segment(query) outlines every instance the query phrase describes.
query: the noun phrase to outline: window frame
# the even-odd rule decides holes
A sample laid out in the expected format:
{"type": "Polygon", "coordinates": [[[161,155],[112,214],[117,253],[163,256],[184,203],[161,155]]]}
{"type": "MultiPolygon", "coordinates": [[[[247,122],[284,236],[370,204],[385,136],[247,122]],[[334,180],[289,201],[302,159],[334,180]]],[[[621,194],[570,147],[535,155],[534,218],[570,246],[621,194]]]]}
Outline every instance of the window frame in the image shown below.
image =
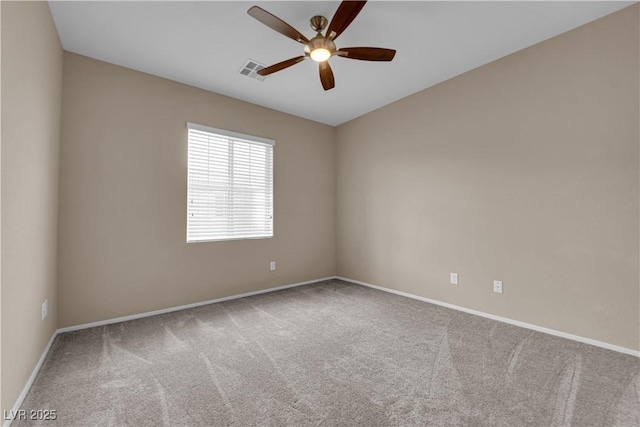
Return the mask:
{"type": "MultiPolygon", "coordinates": [[[[275,140],[267,138],[230,131],[190,122],[187,122],[187,168],[186,227],[186,240],[187,244],[198,243],[251,240],[272,239],[275,234],[274,225],[274,212],[275,208],[274,197],[274,154],[275,140]],[[271,224],[270,229],[270,235],[266,234],[257,236],[247,237],[233,237],[213,238],[199,239],[195,240],[191,238],[189,233],[190,229],[189,225],[190,219],[189,211],[190,199],[190,156],[190,141],[189,132],[192,130],[207,133],[219,138],[227,138],[235,142],[256,144],[266,146],[270,146],[270,164],[269,169],[270,175],[268,178],[270,194],[270,220],[271,224]]],[[[230,181],[233,176],[230,171],[230,181]]]]}

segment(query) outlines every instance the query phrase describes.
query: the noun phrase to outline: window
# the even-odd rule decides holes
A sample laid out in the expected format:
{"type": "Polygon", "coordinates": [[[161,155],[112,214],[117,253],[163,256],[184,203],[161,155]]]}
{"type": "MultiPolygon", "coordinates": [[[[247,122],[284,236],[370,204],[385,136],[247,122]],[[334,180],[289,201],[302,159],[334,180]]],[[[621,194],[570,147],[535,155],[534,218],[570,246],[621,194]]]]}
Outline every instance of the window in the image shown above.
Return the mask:
{"type": "Polygon", "coordinates": [[[212,128],[188,122],[188,177],[187,242],[264,238],[273,238],[273,151],[274,141],[262,138],[212,128]]]}

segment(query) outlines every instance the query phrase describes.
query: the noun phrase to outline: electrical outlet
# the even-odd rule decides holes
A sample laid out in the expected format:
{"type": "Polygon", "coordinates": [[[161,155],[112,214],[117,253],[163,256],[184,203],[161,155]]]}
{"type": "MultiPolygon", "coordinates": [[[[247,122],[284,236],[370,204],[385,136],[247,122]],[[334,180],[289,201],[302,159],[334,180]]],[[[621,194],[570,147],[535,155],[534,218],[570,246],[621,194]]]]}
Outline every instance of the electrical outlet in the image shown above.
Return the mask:
{"type": "Polygon", "coordinates": [[[496,293],[503,293],[503,285],[502,281],[494,280],[493,285],[493,291],[496,293]]]}
{"type": "Polygon", "coordinates": [[[276,269],[276,263],[275,261],[271,261],[270,264],[270,271],[275,271],[276,269]]]}
{"type": "Polygon", "coordinates": [[[450,273],[450,284],[457,285],[459,284],[458,277],[458,273],[450,273]]]}
{"type": "Polygon", "coordinates": [[[45,300],[42,304],[41,310],[42,308],[41,315],[42,320],[43,320],[47,317],[48,313],[48,300],[45,300]]]}

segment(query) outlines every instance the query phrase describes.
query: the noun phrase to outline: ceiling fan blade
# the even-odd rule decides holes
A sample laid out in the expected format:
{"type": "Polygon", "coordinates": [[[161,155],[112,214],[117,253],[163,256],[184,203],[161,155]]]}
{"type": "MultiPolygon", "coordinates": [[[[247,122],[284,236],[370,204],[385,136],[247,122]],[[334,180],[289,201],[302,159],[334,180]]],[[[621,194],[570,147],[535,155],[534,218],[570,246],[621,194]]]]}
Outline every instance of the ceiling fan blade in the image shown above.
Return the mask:
{"type": "Polygon", "coordinates": [[[270,66],[263,69],[256,73],[262,76],[266,76],[289,67],[298,63],[302,61],[307,57],[304,56],[300,56],[298,57],[292,58],[270,66]]]}
{"type": "Polygon", "coordinates": [[[351,23],[354,20],[366,3],[366,1],[343,1],[333,17],[325,34],[331,40],[335,40],[351,23]]]}
{"type": "Polygon", "coordinates": [[[346,58],[371,61],[390,61],[394,58],[396,51],[392,49],[368,47],[349,47],[340,49],[336,53],[336,55],[346,58]]]}
{"type": "Polygon", "coordinates": [[[320,79],[323,87],[325,91],[332,89],[335,85],[334,76],[331,68],[327,60],[323,62],[319,63],[319,69],[320,79]]]}
{"type": "Polygon", "coordinates": [[[257,6],[253,6],[246,12],[251,16],[265,25],[278,32],[300,43],[307,43],[309,40],[302,34],[294,28],[279,18],[272,14],[257,6]]]}

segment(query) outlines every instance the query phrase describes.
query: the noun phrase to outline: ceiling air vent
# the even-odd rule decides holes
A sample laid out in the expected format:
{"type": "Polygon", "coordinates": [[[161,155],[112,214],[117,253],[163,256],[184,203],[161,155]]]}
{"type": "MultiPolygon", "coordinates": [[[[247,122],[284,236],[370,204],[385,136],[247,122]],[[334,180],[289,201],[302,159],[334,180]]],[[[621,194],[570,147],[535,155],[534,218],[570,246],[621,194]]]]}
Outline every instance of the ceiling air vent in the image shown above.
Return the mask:
{"type": "Polygon", "coordinates": [[[257,72],[267,67],[266,66],[255,61],[250,59],[246,61],[246,62],[240,70],[239,72],[240,74],[257,80],[262,81],[267,77],[257,74],[257,72]]]}

